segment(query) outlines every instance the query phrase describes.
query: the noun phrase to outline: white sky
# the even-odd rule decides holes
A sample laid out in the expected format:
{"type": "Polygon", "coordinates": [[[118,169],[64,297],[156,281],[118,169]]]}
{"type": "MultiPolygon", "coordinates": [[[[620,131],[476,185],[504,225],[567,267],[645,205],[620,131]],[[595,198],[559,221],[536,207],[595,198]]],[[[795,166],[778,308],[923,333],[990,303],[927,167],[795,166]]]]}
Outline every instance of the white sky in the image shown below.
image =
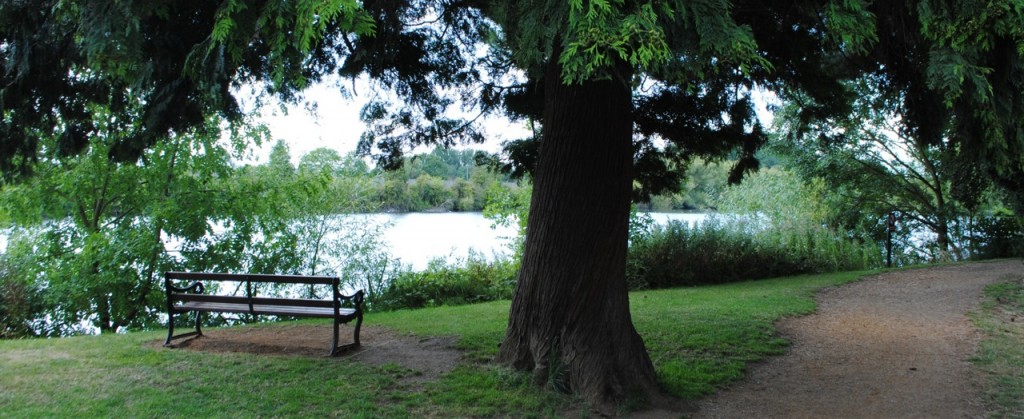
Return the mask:
{"type": "MultiPolygon", "coordinates": [[[[321,83],[307,88],[298,104],[286,106],[286,112],[282,112],[279,102],[272,102],[264,108],[258,120],[268,126],[273,140],[254,151],[256,164],[266,162],[273,144],[279,139],[286,141],[294,162],[310,151],[322,147],[333,148],[343,155],[355,150],[358,141],[365,128],[359,117],[360,110],[372,97],[371,89],[366,83],[357,81],[355,87],[350,81],[343,85],[350,97],[342,95],[342,87],[332,82],[321,83]],[[316,104],[316,111],[306,110],[306,104],[316,104]]],[[[482,144],[471,144],[464,147],[495,152],[500,150],[501,143],[508,140],[523,138],[531,134],[524,124],[511,122],[506,119],[492,117],[483,121],[488,140],[482,144]]],[[[425,152],[429,149],[420,150],[415,152],[425,152]]]]}
{"type": "MultiPolygon", "coordinates": [[[[287,112],[282,112],[279,103],[274,102],[264,107],[258,121],[268,126],[273,140],[253,152],[254,159],[246,161],[253,163],[266,163],[273,144],[279,139],[286,140],[294,163],[303,155],[317,148],[326,147],[334,149],[343,155],[355,150],[358,140],[364,129],[364,125],[359,119],[359,113],[362,107],[371,97],[371,89],[365,81],[358,81],[354,84],[350,81],[342,83],[348,94],[347,99],[342,93],[342,87],[335,82],[325,82],[309,87],[297,105],[286,106],[287,112]],[[306,104],[316,104],[315,112],[305,108],[306,104]]],[[[489,140],[483,144],[471,144],[464,147],[497,152],[504,141],[528,137],[530,133],[524,123],[513,123],[503,118],[490,117],[483,124],[489,140]]],[[[778,100],[773,93],[755,89],[753,93],[757,115],[765,128],[771,128],[772,114],[767,108],[767,104],[778,100]]],[[[425,152],[429,150],[418,149],[414,152],[425,152]]]]}
{"type": "Polygon", "coordinates": [[[262,145],[262,150],[257,152],[260,160],[265,161],[274,142],[284,140],[289,146],[293,159],[297,159],[315,148],[326,147],[335,149],[343,154],[353,151],[363,130],[363,124],[359,119],[359,111],[367,99],[356,96],[348,99],[343,97],[339,88],[324,83],[308,88],[299,105],[289,105],[286,112],[282,112],[279,105],[266,106],[262,111],[259,120],[269,128],[272,136],[272,143],[262,145]],[[315,103],[318,108],[314,111],[303,108],[303,102],[315,103]]]}

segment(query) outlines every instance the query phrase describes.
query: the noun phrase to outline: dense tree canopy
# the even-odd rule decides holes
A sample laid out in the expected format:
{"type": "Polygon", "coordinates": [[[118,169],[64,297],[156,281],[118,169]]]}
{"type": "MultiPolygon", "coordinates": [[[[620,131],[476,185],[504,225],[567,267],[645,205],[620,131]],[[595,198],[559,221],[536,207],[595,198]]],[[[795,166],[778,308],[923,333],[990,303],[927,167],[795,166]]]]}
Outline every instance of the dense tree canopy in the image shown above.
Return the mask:
{"type": "Polygon", "coordinates": [[[866,54],[845,61],[862,73],[872,75],[874,86],[902,119],[900,136],[914,139],[924,146],[941,146],[948,143],[954,154],[949,160],[964,171],[977,171],[986,175],[1008,193],[1020,219],[1024,221],[1024,122],[1020,112],[1024,107],[1024,95],[1020,94],[1024,79],[1024,3],[1012,0],[988,2],[926,0],[917,2],[875,1],[869,9],[876,17],[878,40],[866,54]]]}
{"type": "Polygon", "coordinates": [[[985,3],[948,1],[873,1],[869,8],[877,25],[878,39],[863,53],[842,58],[857,78],[848,84],[858,96],[851,111],[829,115],[816,114],[817,99],[791,93],[787,111],[781,116],[785,134],[797,148],[817,150],[808,157],[821,175],[831,178],[835,187],[852,192],[865,202],[863,210],[874,208],[876,218],[890,211],[899,211],[908,219],[936,233],[938,254],[950,252],[952,226],[976,211],[989,185],[995,183],[1016,210],[1017,219],[1024,225],[1024,202],[1021,198],[1024,175],[1024,136],[1021,129],[1024,119],[1020,115],[1024,37],[1020,31],[1024,21],[1021,2],[1007,1],[985,3]]]}
{"type": "MultiPolygon", "coordinates": [[[[363,151],[377,150],[382,161],[393,162],[410,145],[432,142],[479,141],[483,136],[470,119],[451,115],[452,105],[485,113],[502,110],[540,122],[544,79],[541,69],[556,43],[568,46],[555,58],[568,65],[559,80],[577,82],[607,73],[608,61],[618,56],[644,69],[643,93],[636,98],[637,132],[644,138],[670,139],[675,149],[638,145],[638,175],[644,195],[676,185],[689,153],[716,155],[741,144],[744,156],[733,175],[755,167],[751,152],[764,137],[751,129],[750,88],[763,87],[782,92],[797,86],[822,101],[806,109],[808,115],[844,104],[843,90],[836,85],[837,71],[875,72],[886,87],[907,95],[907,127],[934,142],[952,128],[968,154],[1006,187],[1020,191],[1020,118],[1012,117],[1019,104],[1021,25],[1019,7],[1014,1],[993,2],[982,7],[970,2],[941,1],[903,2],[801,2],[772,6],[762,2],[724,1],[655,4],[639,2],[365,2],[148,2],[144,4],[37,1],[17,1],[0,4],[0,50],[5,58],[2,79],[2,166],[8,176],[24,171],[36,156],[35,139],[41,132],[56,131],[61,139],[49,153],[75,154],[97,130],[91,121],[89,104],[103,104],[121,112],[134,96],[143,99],[141,122],[110,153],[130,160],[163,135],[197,125],[211,112],[235,120],[241,115],[232,89],[244,86],[291,99],[298,90],[328,74],[367,75],[396,94],[391,99],[372,102],[363,112],[372,127],[364,137],[363,151]],[[822,44],[843,47],[841,54],[818,53],[822,44]]],[[[520,152],[511,154],[529,167],[536,153],[520,152]]],[[[514,143],[511,150],[534,147],[514,143]]]]}
{"type": "Polygon", "coordinates": [[[908,128],[927,140],[949,135],[960,145],[965,159],[979,163],[1024,206],[1024,130],[1021,61],[1024,50],[1024,26],[1020,1],[921,0],[917,2],[713,0],[652,2],[625,0],[494,0],[314,1],[260,0],[113,2],[36,0],[0,4],[0,49],[5,69],[0,75],[0,168],[9,176],[26,172],[41,155],[75,155],[96,139],[95,106],[111,110],[113,119],[137,118],[108,153],[121,161],[136,161],[147,149],[215,116],[240,121],[235,89],[252,89],[289,99],[298,90],[328,74],[369,77],[383,93],[362,110],[367,126],[359,150],[392,164],[411,146],[483,140],[475,120],[494,111],[533,122],[538,135],[509,145],[512,167],[533,171],[534,186],[524,258],[500,362],[533,371],[536,379],[600,404],[638,395],[655,397],[658,393],[652,365],[630,320],[624,276],[629,204],[636,188],[641,196],[677,186],[686,167],[694,156],[719,157],[734,151],[739,158],[732,179],[758,167],[754,154],[765,139],[752,110],[752,92],[760,88],[811,98],[804,110],[808,119],[847,111],[850,97],[840,80],[866,72],[907,97],[908,128]],[[947,114],[952,122],[948,130],[924,118],[947,114]],[[42,134],[60,139],[54,147],[36,147],[42,134]],[[136,117],[127,110],[130,97],[143,106],[136,117]]]}
{"type": "Polygon", "coordinates": [[[136,160],[154,143],[203,123],[212,114],[237,123],[243,115],[232,90],[243,85],[291,99],[295,92],[336,69],[344,56],[336,53],[344,38],[340,36],[324,37],[323,33],[372,33],[374,23],[355,1],[183,2],[172,0],[137,2],[47,1],[5,1],[0,6],[0,49],[4,67],[0,75],[0,117],[4,122],[0,134],[0,167],[6,176],[26,171],[39,152],[36,145],[41,134],[59,133],[60,142],[46,153],[69,155],[82,151],[99,129],[92,120],[96,105],[110,108],[116,117],[125,117],[134,103],[142,103],[138,121],[109,152],[120,160],[136,160]]]}

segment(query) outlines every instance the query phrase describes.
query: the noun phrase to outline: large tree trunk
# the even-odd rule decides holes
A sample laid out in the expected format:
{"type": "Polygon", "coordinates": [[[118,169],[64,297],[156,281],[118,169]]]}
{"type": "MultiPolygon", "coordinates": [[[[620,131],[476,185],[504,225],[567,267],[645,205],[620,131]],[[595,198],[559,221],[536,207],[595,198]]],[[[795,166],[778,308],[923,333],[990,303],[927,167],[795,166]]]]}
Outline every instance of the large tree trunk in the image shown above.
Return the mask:
{"type": "Polygon", "coordinates": [[[660,395],[652,363],[631,320],[625,275],[633,158],[632,135],[632,105],[628,69],[624,69],[615,79],[564,86],[560,81],[560,66],[554,61],[546,74],[543,138],[535,175],[522,265],[512,304],[508,328],[497,361],[525,370],[532,370],[539,384],[549,383],[564,391],[572,392],[602,408],[628,398],[660,395]]]}

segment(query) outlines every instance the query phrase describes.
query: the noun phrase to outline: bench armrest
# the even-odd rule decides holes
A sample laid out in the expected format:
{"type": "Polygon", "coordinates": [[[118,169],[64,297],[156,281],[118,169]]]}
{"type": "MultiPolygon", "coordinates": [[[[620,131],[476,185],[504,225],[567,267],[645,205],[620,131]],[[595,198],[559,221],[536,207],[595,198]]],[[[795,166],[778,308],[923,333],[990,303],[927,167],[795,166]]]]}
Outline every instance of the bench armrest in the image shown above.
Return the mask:
{"type": "Polygon", "coordinates": [[[204,291],[204,285],[200,282],[195,282],[186,287],[178,287],[171,285],[168,281],[167,286],[168,290],[175,293],[191,293],[202,294],[204,291]]]}
{"type": "Polygon", "coordinates": [[[353,301],[354,306],[357,310],[361,310],[361,306],[364,300],[364,290],[358,290],[357,292],[351,295],[338,294],[338,298],[344,300],[353,301]]]}

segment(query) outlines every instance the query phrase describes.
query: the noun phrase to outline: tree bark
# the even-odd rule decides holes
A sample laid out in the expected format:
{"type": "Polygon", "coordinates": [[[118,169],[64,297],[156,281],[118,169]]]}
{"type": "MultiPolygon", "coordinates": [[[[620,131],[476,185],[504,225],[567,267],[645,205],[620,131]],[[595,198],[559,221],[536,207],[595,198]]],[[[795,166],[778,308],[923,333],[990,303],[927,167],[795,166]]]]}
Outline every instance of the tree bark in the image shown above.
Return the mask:
{"type": "Polygon", "coordinates": [[[625,274],[633,164],[631,75],[627,66],[619,66],[619,73],[612,80],[591,80],[573,86],[560,83],[561,67],[554,58],[547,68],[543,136],[535,176],[523,258],[506,333],[497,360],[521,370],[532,370],[539,385],[549,383],[563,391],[574,393],[601,409],[628,399],[647,399],[660,394],[653,365],[631,320],[625,274]]]}

